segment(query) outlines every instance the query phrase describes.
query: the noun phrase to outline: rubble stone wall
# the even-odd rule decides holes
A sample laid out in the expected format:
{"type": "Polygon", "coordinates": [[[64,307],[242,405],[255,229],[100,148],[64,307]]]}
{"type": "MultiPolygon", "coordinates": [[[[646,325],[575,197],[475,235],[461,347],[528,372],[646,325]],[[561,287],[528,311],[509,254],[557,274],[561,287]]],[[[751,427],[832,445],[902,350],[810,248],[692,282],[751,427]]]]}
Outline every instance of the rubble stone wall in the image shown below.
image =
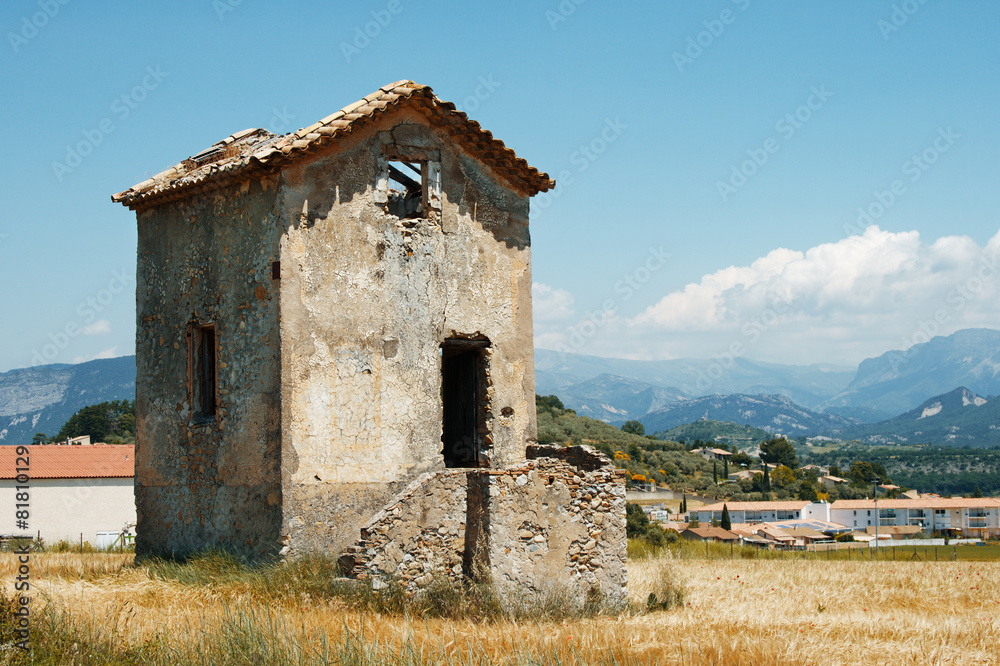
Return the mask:
{"type": "Polygon", "coordinates": [[[582,600],[594,590],[613,603],[624,602],[627,579],[626,566],[625,501],[624,473],[590,447],[560,448],[529,446],[528,461],[500,470],[451,470],[426,474],[392,501],[362,529],[362,539],[341,558],[355,577],[393,578],[413,592],[442,577],[457,582],[469,578],[490,582],[504,599],[515,593],[521,597],[568,591],[582,600]]]}

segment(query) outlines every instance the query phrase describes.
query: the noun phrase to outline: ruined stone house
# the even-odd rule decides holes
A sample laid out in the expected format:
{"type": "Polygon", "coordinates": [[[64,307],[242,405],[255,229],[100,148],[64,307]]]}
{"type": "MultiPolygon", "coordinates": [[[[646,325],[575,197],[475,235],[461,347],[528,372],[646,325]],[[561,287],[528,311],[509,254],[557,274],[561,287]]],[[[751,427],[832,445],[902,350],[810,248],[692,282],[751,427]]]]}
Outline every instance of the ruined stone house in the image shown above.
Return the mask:
{"type": "Polygon", "coordinates": [[[621,478],[593,452],[531,449],[535,428],[529,213],[529,198],[555,183],[425,86],[401,80],[301,130],[281,137],[259,128],[241,131],[113,198],[138,214],[136,458],[137,554],[180,554],[215,546],[258,558],[306,552],[348,553],[358,576],[385,573],[419,585],[432,570],[467,576],[474,563],[501,570],[510,582],[550,571],[618,590],[624,583],[624,492],[621,478]]]}

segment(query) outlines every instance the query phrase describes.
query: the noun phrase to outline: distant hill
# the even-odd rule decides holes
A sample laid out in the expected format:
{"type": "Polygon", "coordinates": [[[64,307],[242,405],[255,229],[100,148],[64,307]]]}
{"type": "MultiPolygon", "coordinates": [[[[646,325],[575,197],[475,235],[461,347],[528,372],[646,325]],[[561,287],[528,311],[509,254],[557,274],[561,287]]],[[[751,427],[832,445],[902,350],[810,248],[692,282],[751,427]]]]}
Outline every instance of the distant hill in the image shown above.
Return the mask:
{"type": "Polygon", "coordinates": [[[58,364],[19,369],[0,374],[0,444],[29,444],[35,432],[43,432],[53,437],[71,416],[82,407],[107,401],[125,399],[134,400],[136,375],[135,355],[110,359],[102,359],[74,365],[58,364]]]}
{"type": "Polygon", "coordinates": [[[880,412],[884,419],[915,408],[929,398],[963,387],[979,395],[1000,395],[1000,331],[989,329],[965,329],[948,336],[935,337],[926,343],[916,345],[905,351],[890,351],[878,357],[867,359],[860,364],[857,375],[844,390],[822,403],[820,407],[826,411],[847,407],[871,409],[880,412]]]}
{"type": "Polygon", "coordinates": [[[683,441],[688,444],[697,440],[708,441],[713,441],[720,444],[737,445],[741,450],[756,449],[757,445],[772,438],[773,434],[761,429],[735,423],[711,420],[700,420],[695,422],[681,425],[662,432],[652,433],[659,439],[677,441],[683,441]]]}
{"type": "MultiPolygon", "coordinates": [[[[823,364],[803,366],[765,363],[742,358],[735,359],[732,366],[719,373],[719,361],[712,359],[684,359],[660,361],[645,361],[605,358],[541,349],[535,349],[536,391],[541,394],[557,394],[565,397],[567,406],[578,409],[581,403],[576,401],[581,389],[576,389],[571,399],[567,390],[600,376],[607,375],[639,382],[647,387],[685,396],[700,396],[737,393],[754,394],[781,394],[802,405],[812,408],[843,391],[855,376],[855,368],[823,364]]],[[[628,414],[619,416],[623,421],[643,415],[630,409],[628,414]]],[[[620,408],[614,401],[603,400],[616,409],[620,408]]],[[[585,398],[598,397],[586,393],[585,398]]]]}
{"type": "Polygon", "coordinates": [[[1000,399],[986,400],[963,386],[948,393],[931,398],[912,410],[891,419],[879,423],[857,426],[844,431],[845,436],[871,443],[928,443],[943,446],[970,447],[990,447],[1000,445],[1000,399]]]}
{"type": "Polygon", "coordinates": [[[700,420],[710,420],[740,423],[776,434],[780,434],[792,437],[840,431],[858,422],[834,415],[817,413],[795,404],[783,395],[750,395],[736,394],[727,396],[716,395],[679,402],[640,418],[647,432],[659,432],[700,420]]]}
{"type": "Polygon", "coordinates": [[[675,388],[663,388],[633,379],[605,373],[584,381],[568,385],[558,393],[561,398],[580,415],[611,422],[630,420],[686,398],[680,390],[675,388]]]}

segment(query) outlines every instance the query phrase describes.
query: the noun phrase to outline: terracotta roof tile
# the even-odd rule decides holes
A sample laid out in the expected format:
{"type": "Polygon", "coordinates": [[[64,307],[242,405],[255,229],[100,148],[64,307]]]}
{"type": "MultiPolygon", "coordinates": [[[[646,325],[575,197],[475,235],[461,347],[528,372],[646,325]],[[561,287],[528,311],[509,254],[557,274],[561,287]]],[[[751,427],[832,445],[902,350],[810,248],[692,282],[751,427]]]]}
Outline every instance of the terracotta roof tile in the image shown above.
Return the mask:
{"type": "Polygon", "coordinates": [[[740,538],[735,534],[720,527],[709,526],[689,528],[685,531],[695,534],[701,538],[712,538],[724,540],[732,540],[740,538]]]}
{"type": "Polygon", "coordinates": [[[262,129],[244,130],[228,137],[205,151],[125,191],[112,196],[112,200],[135,210],[139,210],[186,196],[199,187],[209,190],[251,178],[259,172],[276,170],[316,148],[333,143],[354,129],[405,104],[413,105],[434,124],[450,135],[457,144],[499,174],[514,189],[523,195],[530,196],[554,188],[554,181],[530,165],[451,103],[436,98],[430,87],[407,81],[399,81],[388,85],[307,127],[285,136],[277,136],[262,129]]]}
{"type": "Polygon", "coordinates": [[[729,511],[771,511],[775,510],[784,511],[801,511],[811,503],[808,501],[748,501],[746,502],[721,502],[692,509],[691,512],[716,511],[722,512],[724,503],[727,506],[729,511]]]}
{"type": "MultiPolygon", "coordinates": [[[[33,479],[75,478],[130,478],[134,476],[134,445],[110,445],[98,444],[80,446],[36,445],[28,446],[29,476],[33,479]]],[[[16,446],[0,446],[0,479],[13,479],[17,476],[16,446]]]]}
{"type": "MultiPolygon", "coordinates": [[[[993,508],[1000,507],[1000,499],[994,498],[922,498],[918,499],[879,499],[878,504],[878,509],[938,509],[961,508],[993,508]]],[[[838,500],[831,504],[831,510],[846,509],[875,509],[875,500],[838,500]]]]}

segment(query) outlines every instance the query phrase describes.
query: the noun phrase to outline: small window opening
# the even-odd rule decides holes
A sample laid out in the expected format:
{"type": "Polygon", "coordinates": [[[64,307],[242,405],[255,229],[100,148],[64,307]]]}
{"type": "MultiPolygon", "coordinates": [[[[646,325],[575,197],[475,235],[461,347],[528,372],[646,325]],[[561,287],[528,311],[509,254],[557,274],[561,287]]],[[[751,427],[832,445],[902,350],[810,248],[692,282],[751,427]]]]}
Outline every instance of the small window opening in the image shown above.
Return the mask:
{"type": "Polygon", "coordinates": [[[389,213],[402,219],[414,219],[424,217],[426,184],[426,164],[422,162],[402,161],[389,161],[388,168],[388,196],[387,209],[389,213]]]}
{"type": "Polygon", "coordinates": [[[196,327],[194,345],[194,380],[193,384],[194,393],[195,419],[213,419],[216,414],[217,374],[217,345],[215,325],[201,325],[196,327]]]}
{"type": "Polygon", "coordinates": [[[487,463],[488,458],[482,450],[488,431],[487,419],[488,413],[486,381],[486,355],[489,342],[485,340],[448,339],[442,346],[442,399],[443,407],[442,452],[446,468],[477,467],[487,463]]]}

